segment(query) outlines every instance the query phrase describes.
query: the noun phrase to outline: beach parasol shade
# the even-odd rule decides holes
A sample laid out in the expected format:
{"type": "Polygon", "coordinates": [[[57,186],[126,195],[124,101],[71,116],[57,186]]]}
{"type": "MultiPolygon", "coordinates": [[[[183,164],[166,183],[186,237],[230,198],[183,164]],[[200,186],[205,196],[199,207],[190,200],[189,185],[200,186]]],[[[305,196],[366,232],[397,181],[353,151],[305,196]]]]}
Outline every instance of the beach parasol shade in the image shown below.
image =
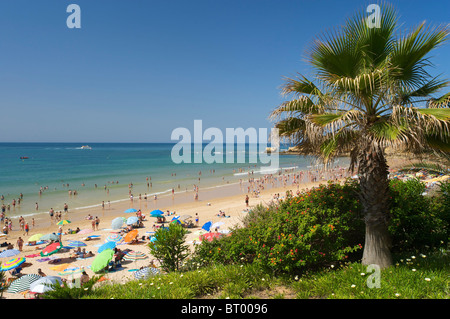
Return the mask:
{"type": "Polygon", "coordinates": [[[77,234],[85,234],[93,232],[95,230],[89,229],[82,229],[84,230],[80,230],[77,234]]]}
{"type": "Polygon", "coordinates": [[[20,251],[16,249],[9,249],[7,250],[6,250],[0,253],[0,258],[11,257],[16,255],[20,253],[20,251]]]}
{"type": "Polygon", "coordinates": [[[126,210],[125,209],[124,213],[131,213],[139,211],[133,208],[131,208],[126,210]]]}
{"type": "Polygon", "coordinates": [[[126,243],[131,242],[138,234],[138,229],[137,231],[136,229],[131,231],[126,234],[123,240],[126,243]]]}
{"type": "Polygon", "coordinates": [[[156,268],[151,267],[146,267],[142,269],[135,272],[134,275],[136,279],[146,279],[149,277],[153,275],[159,274],[161,272],[156,268]]]}
{"type": "Polygon", "coordinates": [[[67,246],[72,248],[76,247],[80,247],[87,246],[86,244],[80,241],[70,241],[68,245],[67,243],[67,246]]]}
{"type": "Polygon", "coordinates": [[[211,227],[212,223],[213,222],[209,221],[203,225],[202,228],[203,229],[207,231],[209,231],[211,227]]]}
{"type": "Polygon", "coordinates": [[[110,242],[108,242],[100,246],[97,252],[100,253],[105,250],[108,249],[114,249],[116,246],[116,242],[112,241],[110,242]]]}
{"type": "Polygon", "coordinates": [[[93,272],[97,272],[103,270],[109,263],[112,259],[114,254],[113,250],[109,249],[106,249],[96,256],[91,265],[91,269],[93,272]]]}
{"type": "Polygon", "coordinates": [[[72,222],[68,220],[62,220],[58,222],[57,225],[64,225],[69,224],[72,222]]]}
{"type": "Polygon", "coordinates": [[[184,221],[190,218],[193,218],[191,217],[193,216],[189,215],[185,214],[187,215],[183,215],[179,217],[179,219],[184,221]]]}
{"type": "Polygon", "coordinates": [[[216,238],[219,238],[223,235],[219,233],[207,233],[202,235],[198,238],[202,241],[202,240],[206,240],[211,241],[216,238]]]}
{"type": "Polygon", "coordinates": [[[42,276],[35,274],[27,274],[11,282],[11,283],[6,292],[11,293],[17,293],[25,291],[30,290],[30,285],[34,282],[42,278],[42,276]]]}
{"type": "Polygon", "coordinates": [[[114,219],[111,223],[111,228],[114,229],[120,229],[123,225],[124,221],[122,217],[118,217],[114,219]]]}
{"type": "Polygon", "coordinates": [[[122,258],[125,260],[134,261],[147,259],[148,257],[146,254],[138,251],[130,251],[122,258]]]}
{"type": "Polygon", "coordinates": [[[85,270],[83,268],[79,267],[69,267],[71,268],[67,268],[60,272],[58,274],[62,276],[72,275],[81,273],[85,270]]]}
{"type": "Polygon", "coordinates": [[[35,241],[39,241],[40,239],[43,235],[44,234],[36,234],[32,235],[31,237],[29,237],[28,241],[31,242],[35,241]]]}
{"type": "Polygon", "coordinates": [[[13,269],[19,266],[25,262],[27,260],[23,257],[17,257],[19,258],[14,258],[2,264],[1,268],[0,269],[1,271],[5,271],[13,269]]]}
{"type": "Polygon", "coordinates": [[[56,242],[51,244],[50,244],[43,249],[40,253],[41,256],[43,257],[51,255],[57,252],[62,248],[62,244],[60,242],[56,242]]]}
{"type": "Polygon", "coordinates": [[[122,240],[122,236],[121,236],[117,234],[113,234],[109,236],[105,239],[105,242],[109,242],[111,241],[116,242],[116,243],[121,241],[122,240]]]}
{"type": "Polygon", "coordinates": [[[38,293],[42,293],[53,290],[53,285],[57,283],[62,285],[62,278],[58,276],[45,276],[33,282],[30,286],[30,292],[38,293]]]}
{"type": "Polygon", "coordinates": [[[59,240],[59,236],[54,233],[49,233],[51,234],[48,234],[41,236],[40,240],[59,240]]]}
{"type": "Polygon", "coordinates": [[[138,217],[134,216],[132,216],[128,218],[126,222],[127,225],[132,225],[138,222],[139,221],[138,217]]]}

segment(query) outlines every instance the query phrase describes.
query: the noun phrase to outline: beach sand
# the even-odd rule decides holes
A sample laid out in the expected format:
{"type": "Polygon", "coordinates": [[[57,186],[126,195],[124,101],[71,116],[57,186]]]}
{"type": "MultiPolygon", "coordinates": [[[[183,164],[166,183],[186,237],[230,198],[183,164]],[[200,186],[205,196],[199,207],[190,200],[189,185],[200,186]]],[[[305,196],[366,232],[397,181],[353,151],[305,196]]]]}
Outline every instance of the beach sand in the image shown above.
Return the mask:
{"type": "MultiPolygon", "coordinates": [[[[104,208],[98,207],[75,210],[63,214],[62,219],[71,220],[70,224],[62,226],[65,232],[69,229],[92,229],[91,221],[84,218],[89,214],[100,218],[99,229],[87,234],[66,234],[61,237],[63,245],[68,244],[70,240],[84,241],[87,245],[86,252],[91,251],[97,256],[98,246],[104,243],[106,238],[114,232],[111,228],[111,222],[114,218],[135,216],[135,213],[123,213],[126,209],[131,208],[140,209],[146,217],[143,228],[138,228],[140,238],[152,232],[155,218],[147,217],[152,210],[159,209],[165,212],[168,210],[176,215],[191,215],[195,225],[195,213],[199,216],[198,226],[190,228],[185,241],[193,249],[193,241],[199,241],[199,232],[203,224],[209,221],[216,222],[223,222],[219,229],[228,229],[241,223],[243,217],[247,214],[246,209],[245,197],[247,192],[248,181],[241,184],[232,184],[214,188],[204,189],[200,188],[198,201],[194,200],[194,192],[182,192],[161,197],[156,201],[152,198],[117,202],[110,205],[106,204],[104,208]],[[87,241],[83,240],[89,235],[100,235],[98,239],[87,241]],[[216,216],[220,210],[224,211],[229,218],[216,216]]],[[[26,220],[30,225],[29,234],[25,236],[18,228],[18,220],[14,219],[13,229],[7,237],[1,237],[0,242],[9,242],[17,249],[17,240],[20,235],[24,241],[23,251],[14,257],[23,257],[40,253],[45,244],[36,246],[24,245],[28,242],[27,238],[37,233],[46,234],[58,231],[59,226],[50,221],[50,217],[43,216],[35,219],[35,226],[31,227],[30,220],[26,220]]],[[[61,264],[49,264],[48,261],[40,262],[41,256],[33,257],[26,257],[26,262],[32,264],[22,269],[22,274],[37,274],[38,267],[48,276],[60,276],[64,278],[69,278],[58,274],[62,271],[53,267],[67,263],[69,267],[83,267],[91,278],[94,274],[89,268],[95,258],[67,260],[71,253],[61,251],[49,257],[57,257],[62,259],[61,264]]],[[[122,283],[135,278],[132,269],[138,269],[142,266],[148,266],[150,261],[154,260],[147,245],[150,241],[146,240],[134,245],[122,244],[116,246],[122,250],[129,249],[147,254],[150,258],[143,260],[122,262],[123,269],[103,275],[107,280],[100,284],[115,283],[122,283]]],[[[265,184],[265,189],[261,191],[258,197],[250,196],[249,209],[261,203],[265,205],[272,201],[274,194],[279,194],[282,199],[285,195],[287,190],[292,190],[294,193],[326,183],[326,180],[292,185],[292,179],[285,186],[280,180],[274,186],[265,184]]],[[[30,297],[30,295],[4,292],[3,297],[9,299],[21,299],[30,297]]],[[[12,258],[9,257],[0,259],[2,263],[12,258]]],[[[7,278],[11,277],[10,273],[5,271],[7,278]]],[[[405,162],[398,162],[399,166],[405,162]]],[[[173,215],[167,219],[172,220],[173,215]]]]}
{"type": "MultiPolygon", "coordinates": [[[[85,259],[69,259],[72,250],[64,252],[60,251],[48,257],[61,258],[61,262],[57,264],[50,264],[46,261],[40,262],[41,256],[31,257],[26,257],[26,263],[32,264],[22,268],[22,274],[37,274],[39,268],[48,276],[59,276],[63,278],[70,277],[60,275],[61,270],[57,266],[64,265],[70,268],[83,266],[90,278],[95,275],[89,268],[97,255],[98,246],[104,243],[107,237],[118,230],[111,230],[111,223],[114,218],[136,216],[135,213],[123,213],[126,209],[131,208],[140,209],[146,217],[143,228],[137,228],[140,237],[149,235],[153,230],[153,225],[156,219],[148,216],[152,210],[159,209],[165,212],[168,210],[176,213],[166,219],[170,221],[173,216],[187,214],[192,216],[191,220],[195,223],[195,213],[199,216],[198,226],[188,228],[189,232],[186,237],[186,243],[193,249],[195,241],[199,242],[199,233],[203,224],[209,221],[216,222],[223,222],[219,229],[227,229],[240,224],[246,208],[245,198],[248,182],[243,182],[242,186],[238,184],[228,185],[219,188],[199,189],[199,200],[194,200],[194,192],[183,192],[158,198],[155,202],[153,198],[124,201],[105,206],[71,211],[62,214],[62,219],[71,220],[70,224],[62,226],[65,233],[69,229],[92,229],[92,221],[84,218],[89,214],[100,218],[99,229],[87,234],[62,234],[62,242],[64,246],[72,240],[83,241],[87,246],[83,247],[87,252],[91,251],[96,255],[85,259]],[[98,239],[85,241],[86,236],[99,235],[98,239]],[[229,218],[216,216],[220,210],[224,211],[229,218]]],[[[25,235],[19,228],[17,219],[13,219],[13,230],[6,237],[1,237],[0,242],[7,242],[14,245],[14,249],[18,249],[17,240],[20,236],[24,241],[22,252],[14,257],[0,258],[1,263],[13,258],[39,254],[46,244],[31,246],[26,245],[30,236],[38,234],[58,233],[59,226],[55,222],[51,222],[50,216],[35,218],[35,226],[32,227],[29,219],[25,220],[30,224],[29,234],[25,235]]],[[[134,273],[131,269],[138,269],[142,266],[148,266],[151,260],[155,260],[155,264],[159,265],[150,252],[148,245],[149,241],[145,240],[137,244],[121,244],[116,246],[122,250],[129,249],[147,254],[150,258],[143,260],[122,262],[123,269],[104,275],[108,282],[121,283],[134,279],[134,273]]],[[[305,183],[283,187],[275,186],[261,191],[258,197],[250,197],[248,209],[260,203],[267,204],[273,199],[273,195],[279,193],[282,198],[288,189],[294,191],[310,188],[323,182],[305,183]]],[[[9,299],[20,299],[32,297],[28,294],[10,293],[4,292],[3,297],[9,299]]],[[[10,272],[5,271],[7,278],[11,277],[10,272]]],[[[75,278],[81,274],[74,274],[75,278]]]]}

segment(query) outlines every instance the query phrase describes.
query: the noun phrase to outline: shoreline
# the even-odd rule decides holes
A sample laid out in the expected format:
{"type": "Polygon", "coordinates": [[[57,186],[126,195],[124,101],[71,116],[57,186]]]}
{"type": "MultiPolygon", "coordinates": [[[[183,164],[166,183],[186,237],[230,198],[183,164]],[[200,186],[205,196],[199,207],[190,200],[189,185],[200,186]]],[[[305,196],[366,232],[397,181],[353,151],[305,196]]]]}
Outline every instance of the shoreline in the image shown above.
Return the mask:
{"type": "MultiPolygon", "coordinates": [[[[328,178],[294,184],[292,177],[299,172],[288,172],[274,176],[278,179],[274,182],[266,182],[257,197],[252,196],[252,192],[248,193],[250,182],[234,183],[221,186],[199,188],[199,200],[194,200],[195,191],[178,192],[172,199],[172,194],[159,197],[156,201],[152,198],[142,199],[134,198],[133,202],[125,200],[105,205],[104,209],[98,207],[74,210],[62,214],[62,219],[68,219],[72,223],[62,226],[64,233],[70,228],[92,229],[92,221],[85,219],[85,215],[98,216],[100,220],[99,228],[88,235],[80,234],[62,234],[62,242],[64,246],[71,240],[84,241],[85,237],[91,235],[97,235],[101,238],[86,242],[86,251],[91,251],[97,256],[98,246],[104,243],[106,237],[116,232],[111,229],[111,222],[114,218],[135,216],[135,213],[123,213],[126,209],[131,208],[140,209],[146,217],[143,228],[137,228],[139,237],[146,236],[153,231],[153,225],[156,220],[147,216],[154,209],[159,209],[165,212],[168,210],[175,215],[169,217],[168,220],[177,215],[191,215],[194,225],[196,212],[199,217],[198,226],[187,229],[186,243],[192,251],[195,241],[199,242],[199,235],[203,232],[201,228],[207,221],[225,223],[219,227],[221,231],[241,224],[242,218],[246,214],[245,209],[250,209],[259,204],[265,205],[272,201],[274,194],[280,194],[280,198],[284,198],[287,190],[291,190],[295,193],[326,183],[331,179],[341,182],[352,175],[346,167],[341,167],[332,174],[345,172],[345,176],[335,175],[335,178],[328,178]],[[219,210],[223,210],[229,218],[218,217],[219,210]],[[250,198],[248,207],[246,207],[245,200],[247,193],[250,198]]],[[[64,277],[58,271],[53,269],[55,265],[39,261],[40,256],[28,258],[27,256],[38,254],[46,245],[27,246],[27,238],[38,233],[44,234],[57,232],[58,227],[55,222],[51,223],[48,215],[39,218],[35,218],[36,226],[30,228],[28,236],[24,235],[15,221],[13,225],[13,230],[6,238],[2,236],[1,242],[12,243],[17,250],[17,240],[20,235],[24,241],[23,250],[17,256],[0,259],[2,263],[10,259],[18,257],[26,257],[26,262],[32,264],[23,268],[22,273],[27,274],[36,274],[39,267],[47,275],[64,277]]],[[[117,248],[136,250],[148,255],[148,259],[123,264],[122,270],[104,275],[109,283],[122,283],[134,279],[133,270],[143,266],[147,266],[154,257],[150,255],[150,251],[146,244],[150,241],[146,240],[136,245],[122,244],[117,248]]],[[[83,267],[91,278],[94,274],[89,268],[96,256],[82,260],[77,259],[70,262],[70,267],[83,267]]],[[[15,294],[4,292],[3,298],[10,299],[22,299],[26,297],[19,293],[15,294]]],[[[60,258],[67,261],[70,252],[61,251],[49,257],[60,258]]],[[[5,273],[7,278],[12,277],[7,270],[5,273]]],[[[395,170],[395,164],[391,164],[390,169],[395,170]]]]}

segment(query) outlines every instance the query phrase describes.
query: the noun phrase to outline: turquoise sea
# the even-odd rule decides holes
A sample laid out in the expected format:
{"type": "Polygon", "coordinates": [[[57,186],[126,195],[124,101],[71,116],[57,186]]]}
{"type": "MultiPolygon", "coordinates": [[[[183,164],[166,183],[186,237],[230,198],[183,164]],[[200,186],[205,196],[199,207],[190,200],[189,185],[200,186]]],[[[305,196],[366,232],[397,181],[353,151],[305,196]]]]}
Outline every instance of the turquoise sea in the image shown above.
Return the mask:
{"type": "MultiPolygon", "coordinates": [[[[68,204],[70,210],[102,205],[102,201],[116,202],[129,199],[130,190],[134,197],[146,194],[150,197],[171,194],[173,188],[175,192],[193,191],[194,184],[202,189],[216,187],[248,180],[248,172],[253,171],[253,177],[258,178],[268,173],[261,163],[251,164],[247,163],[187,163],[175,164],[170,157],[174,143],[89,143],[90,149],[82,149],[80,143],[0,143],[0,195],[4,196],[3,204],[11,206],[6,213],[9,217],[48,213],[49,209],[63,210],[64,204],[68,204]],[[79,194],[69,196],[69,190],[79,194]],[[22,193],[20,206],[17,201],[22,193]],[[12,206],[13,199],[17,205],[12,206]],[[38,202],[38,209],[34,208],[38,202]]],[[[313,169],[311,158],[293,155],[279,155],[279,167],[297,170],[313,169]]],[[[245,151],[247,160],[251,150],[247,144],[245,151]]]]}

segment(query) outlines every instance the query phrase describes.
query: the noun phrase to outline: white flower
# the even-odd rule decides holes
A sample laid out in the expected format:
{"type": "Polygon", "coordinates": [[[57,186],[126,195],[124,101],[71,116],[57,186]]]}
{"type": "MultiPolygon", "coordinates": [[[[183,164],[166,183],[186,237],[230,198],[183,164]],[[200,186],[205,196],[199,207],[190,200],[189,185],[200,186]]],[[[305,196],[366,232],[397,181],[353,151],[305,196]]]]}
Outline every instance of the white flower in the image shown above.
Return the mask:
{"type": "Polygon", "coordinates": [[[395,296],[398,297],[402,294],[399,293],[396,293],[395,296]]]}
{"type": "Polygon", "coordinates": [[[412,269],[413,272],[417,271],[415,270],[417,269],[412,269]]]}
{"type": "Polygon", "coordinates": [[[429,281],[428,282],[432,280],[429,278],[425,278],[425,281],[429,281]]]}
{"type": "Polygon", "coordinates": [[[168,283],[171,285],[174,283],[172,282],[168,283]]]}
{"type": "Polygon", "coordinates": [[[413,259],[417,258],[415,256],[411,256],[412,260],[413,259]]]}
{"type": "Polygon", "coordinates": [[[355,288],[357,286],[353,284],[352,286],[351,284],[351,288],[355,288]]]}
{"type": "Polygon", "coordinates": [[[334,265],[330,265],[331,268],[334,268],[334,265]]]}
{"type": "Polygon", "coordinates": [[[365,276],[365,273],[361,273],[361,276],[365,276]]]}
{"type": "Polygon", "coordinates": [[[294,279],[297,281],[298,279],[298,275],[296,275],[294,279]]]}

